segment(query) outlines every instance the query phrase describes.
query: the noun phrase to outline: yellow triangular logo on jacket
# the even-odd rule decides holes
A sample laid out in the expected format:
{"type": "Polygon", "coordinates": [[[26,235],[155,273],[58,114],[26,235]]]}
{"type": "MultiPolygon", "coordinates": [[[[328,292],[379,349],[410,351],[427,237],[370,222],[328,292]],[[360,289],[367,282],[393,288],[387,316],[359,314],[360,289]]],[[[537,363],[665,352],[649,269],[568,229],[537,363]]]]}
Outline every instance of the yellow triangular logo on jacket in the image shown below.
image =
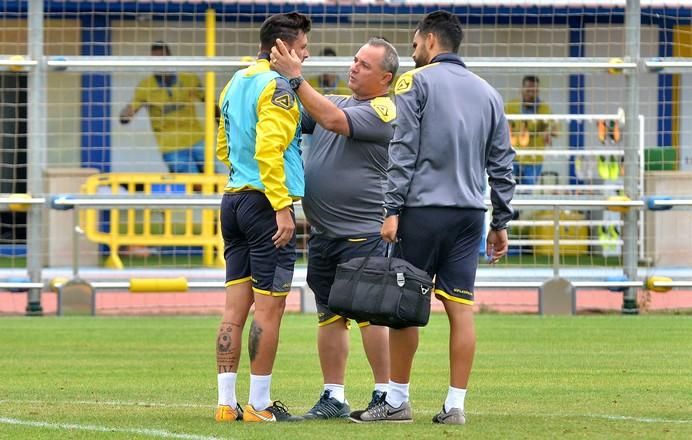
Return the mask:
{"type": "Polygon", "coordinates": [[[382,121],[386,123],[390,122],[396,118],[396,108],[394,102],[388,97],[378,97],[373,99],[370,104],[382,121]]]}

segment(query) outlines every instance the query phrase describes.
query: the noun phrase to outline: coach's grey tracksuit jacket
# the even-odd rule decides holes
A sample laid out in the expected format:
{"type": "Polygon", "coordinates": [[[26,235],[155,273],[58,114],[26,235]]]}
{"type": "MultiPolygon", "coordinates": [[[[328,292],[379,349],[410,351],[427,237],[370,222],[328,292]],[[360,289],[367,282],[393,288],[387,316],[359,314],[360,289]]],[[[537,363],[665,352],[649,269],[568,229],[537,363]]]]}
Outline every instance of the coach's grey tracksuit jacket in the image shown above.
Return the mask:
{"type": "Polygon", "coordinates": [[[495,229],[505,228],[512,215],[510,204],[514,192],[515,184],[512,174],[512,164],[515,154],[510,144],[509,129],[501,96],[484,80],[467,70],[461,59],[456,54],[446,53],[435,57],[430,64],[402,74],[395,87],[397,118],[394,122],[394,134],[391,142],[385,208],[395,212],[408,207],[424,207],[428,206],[485,209],[484,200],[485,175],[486,169],[488,174],[493,208],[491,227],[495,229]]]}

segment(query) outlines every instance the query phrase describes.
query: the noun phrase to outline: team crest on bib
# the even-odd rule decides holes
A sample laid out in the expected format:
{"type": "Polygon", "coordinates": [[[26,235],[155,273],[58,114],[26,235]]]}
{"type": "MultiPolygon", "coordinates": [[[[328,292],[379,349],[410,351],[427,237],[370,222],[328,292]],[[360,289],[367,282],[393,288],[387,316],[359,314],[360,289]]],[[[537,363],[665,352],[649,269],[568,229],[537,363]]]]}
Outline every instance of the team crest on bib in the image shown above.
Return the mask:
{"type": "Polygon", "coordinates": [[[290,110],[294,106],[295,100],[294,96],[289,92],[284,91],[280,90],[276,90],[272,98],[271,102],[275,105],[286,110],[290,110]]]}

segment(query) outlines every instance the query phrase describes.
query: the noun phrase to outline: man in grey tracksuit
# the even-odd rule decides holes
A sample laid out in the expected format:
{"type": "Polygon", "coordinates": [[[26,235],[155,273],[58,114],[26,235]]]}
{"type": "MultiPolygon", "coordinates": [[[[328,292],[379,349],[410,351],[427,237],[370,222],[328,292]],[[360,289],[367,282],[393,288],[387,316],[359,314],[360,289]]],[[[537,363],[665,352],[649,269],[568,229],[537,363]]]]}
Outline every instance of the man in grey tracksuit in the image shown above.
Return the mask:
{"type": "MultiPolygon", "coordinates": [[[[450,386],[443,408],[433,419],[434,423],[465,424],[464,401],[475,349],[475,335],[473,321],[474,284],[484,217],[484,190],[486,171],[491,190],[492,220],[487,238],[486,252],[492,263],[505,255],[508,247],[506,227],[512,216],[511,202],[515,185],[512,173],[513,152],[501,97],[487,82],[467,70],[456,53],[462,39],[461,25],[455,16],[441,10],[428,15],[418,24],[413,41],[415,69],[401,76],[395,88],[397,112],[390,152],[387,188],[385,196],[385,219],[381,232],[384,241],[397,242],[397,254],[435,277],[435,294],[443,302],[450,324],[450,386]]],[[[413,420],[408,390],[411,366],[418,343],[418,328],[412,327],[390,331],[390,380],[387,397],[376,406],[351,417],[358,422],[413,420]]]]}

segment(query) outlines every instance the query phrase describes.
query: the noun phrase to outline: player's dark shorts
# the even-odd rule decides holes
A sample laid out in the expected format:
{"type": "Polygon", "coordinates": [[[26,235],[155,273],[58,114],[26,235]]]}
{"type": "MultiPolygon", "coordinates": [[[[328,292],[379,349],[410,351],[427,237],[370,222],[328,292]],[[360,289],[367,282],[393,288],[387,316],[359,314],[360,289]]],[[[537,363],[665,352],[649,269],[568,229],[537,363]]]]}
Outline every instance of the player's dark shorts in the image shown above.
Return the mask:
{"type": "MultiPolygon", "coordinates": [[[[347,238],[332,238],[321,235],[311,235],[309,240],[308,253],[307,284],[315,295],[319,324],[321,326],[337,321],[340,317],[329,310],[327,306],[330,292],[335,276],[337,265],[356,257],[364,257],[369,255],[378,256],[385,255],[386,245],[378,234],[359,237],[347,238]]],[[[363,325],[368,323],[359,323],[363,325]]]]}
{"type": "Polygon", "coordinates": [[[399,220],[398,233],[399,241],[395,247],[394,255],[405,259],[435,277],[435,293],[439,297],[463,304],[472,305],[474,301],[474,288],[476,272],[478,264],[478,251],[482,237],[484,221],[484,210],[443,207],[431,207],[411,208],[407,207],[403,210],[399,220]]]}
{"type": "Polygon", "coordinates": [[[258,191],[245,191],[236,193],[225,193],[221,201],[220,219],[224,244],[224,256],[226,263],[226,287],[251,280],[253,291],[260,294],[275,296],[286,296],[290,290],[296,257],[296,240],[295,233],[287,245],[277,250],[271,238],[277,232],[276,215],[265,195],[258,191]]]}

